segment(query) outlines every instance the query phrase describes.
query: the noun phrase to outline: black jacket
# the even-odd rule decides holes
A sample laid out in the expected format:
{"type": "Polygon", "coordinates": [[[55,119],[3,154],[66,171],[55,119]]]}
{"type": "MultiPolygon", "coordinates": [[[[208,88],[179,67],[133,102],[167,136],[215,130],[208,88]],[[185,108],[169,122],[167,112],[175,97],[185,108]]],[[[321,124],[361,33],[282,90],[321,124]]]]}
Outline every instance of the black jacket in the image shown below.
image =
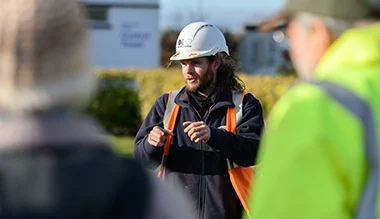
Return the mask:
{"type": "MultiPolygon", "coordinates": [[[[243,118],[237,126],[237,135],[218,128],[225,125],[227,108],[234,106],[231,91],[223,91],[214,97],[213,104],[202,118],[195,108],[187,90],[183,88],[174,101],[181,106],[174,131],[174,136],[167,161],[168,172],[166,178],[180,184],[185,191],[191,196],[195,206],[194,213],[199,218],[215,219],[232,218],[241,218],[242,207],[229,179],[226,157],[241,166],[249,166],[254,165],[260,138],[264,125],[261,103],[251,94],[246,95],[243,102],[243,118]],[[204,121],[211,129],[211,139],[206,143],[193,143],[185,132],[182,123],[186,121],[204,121]]],[[[154,147],[147,142],[148,136],[154,126],[163,127],[163,117],[168,97],[167,93],[157,99],[136,136],[134,149],[136,159],[147,168],[155,169],[159,165],[164,148],[154,147]]]]}
{"type": "Polygon", "coordinates": [[[16,116],[8,115],[4,117],[0,116],[0,218],[5,219],[99,219],[107,218],[112,219],[177,218],[191,218],[183,197],[179,197],[178,191],[164,184],[149,174],[134,160],[115,155],[98,125],[87,117],[68,115],[64,113],[53,113],[40,115],[16,116]],[[169,209],[165,206],[170,205],[173,209],[169,209]]]}

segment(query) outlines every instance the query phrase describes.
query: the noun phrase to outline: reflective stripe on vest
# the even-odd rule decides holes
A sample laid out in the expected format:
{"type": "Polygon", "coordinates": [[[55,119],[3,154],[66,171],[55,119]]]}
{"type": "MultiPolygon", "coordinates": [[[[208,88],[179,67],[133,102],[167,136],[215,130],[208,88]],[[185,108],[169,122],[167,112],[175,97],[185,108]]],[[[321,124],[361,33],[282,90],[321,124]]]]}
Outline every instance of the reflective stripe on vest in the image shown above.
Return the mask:
{"type": "MultiPolygon", "coordinates": [[[[178,94],[179,90],[174,90],[176,91],[169,91],[168,100],[166,107],[166,108],[163,121],[164,125],[164,128],[173,132],[174,131],[175,123],[180,108],[179,105],[175,104],[174,101],[176,95],[178,94]]],[[[164,146],[164,150],[161,162],[161,166],[157,176],[162,179],[164,180],[165,179],[166,171],[166,163],[167,157],[169,153],[170,145],[172,140],[172,136],[168,135],[164,146]]]]}
{"type": "MultiPolygon", "coordinates": [[[[240,121],[242,117],[243,109],[242,105],[243,103],[242,101],[246,92],[242,93],[234,93],[233,96],[233,101],[235,105],[235,108],[228,108],[228,110],[226,120],[226,124],[227,130],[235,134],[236,134],[236,127],[237,125],[240,121]],[[232,118],[228,116],[233,116],[231,115],[235,115],[235,119],[233,122],[233,118],[232,118]],[[230,124],[231,122],[231,126],[230,124]]],[[[229,170],[233,168],[239,168],[240,166],[233,162],[227,159],[227,163],[228,167],[229,170]]]]}
{"type": "MultiPolygon", "coordinates": [[[[248,167],[241,167],[238,165],[227,159],[228,172],[230,177],[231,183],[245,211],[249,214],[248,203],[248,195],[251,187],[251,183],[253,183],[253,172],[252,168],[248,167]]],[[[248,93],[246,92],[242,93],[233,93],[233,101],[236,107],[230,107],[227,109],[226,120],[226,130],[235,134],[236,134],[236,127],[242,117],[243,113],[243,103],[244,95],[248,93]]],[[[165,110],[164,119],[164,128],[172,131],[173,132],[175,124],[175,119],[177,118],[179,110],[179,105],[175,104],[174,101],[176,96],[179,92],[179,89],[174,91],[170,91],[167,105],[165,110]]],[[[161,167],[158,176],[163,179],[165,178],[166,166],[165,168],[166,161],[169,151],[171,140],[171,136],[168,137],[164,146],[164,151],[161,163],[161,167]]]]}
{"type": "Polygon", "coordinates": [[[359,119],[360,119],[364,127],[365,135],[365,147],[369,170],[360,200],[358,203],[355,215],[355,219],[373,219],[377,218],[377,200],[379,181],[379,155],[378,142],[374,117],[369,105],[353,92],[343,86],[328,82],[310,82],[313,84],[324,89],[327,93],[359,119]]]}
{"type": "MultiPolygon", "coordinates": [[[[169,129],[168,125],[170,116],[171,116],[173,109],[175,106],[176,105],[174,101],[176,96],[177,96],[180,90],[175,90],[173,91],[169,91],[168,102],[167,102],[165,111],[164,116],[163,122],[164,126],[165,129],[169,129]]],[[[171,131],[173,131],[172,129],[171,131]]]]}

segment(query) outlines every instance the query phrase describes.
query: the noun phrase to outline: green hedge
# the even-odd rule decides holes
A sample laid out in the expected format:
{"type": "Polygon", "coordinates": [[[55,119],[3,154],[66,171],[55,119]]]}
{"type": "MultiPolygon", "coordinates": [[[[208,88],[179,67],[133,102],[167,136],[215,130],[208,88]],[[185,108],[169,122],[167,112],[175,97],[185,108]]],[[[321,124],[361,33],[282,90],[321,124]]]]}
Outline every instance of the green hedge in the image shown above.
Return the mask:
{"type": "Polygon", "coordinates": [[[87,111],[92,115],[113,135],[123,135],[134,136],[142,122],[140,104],[136,81],[133,77],[123,72],[111,73],[98,73],[99,83],[97,92],[89,106],[87,111]]]}

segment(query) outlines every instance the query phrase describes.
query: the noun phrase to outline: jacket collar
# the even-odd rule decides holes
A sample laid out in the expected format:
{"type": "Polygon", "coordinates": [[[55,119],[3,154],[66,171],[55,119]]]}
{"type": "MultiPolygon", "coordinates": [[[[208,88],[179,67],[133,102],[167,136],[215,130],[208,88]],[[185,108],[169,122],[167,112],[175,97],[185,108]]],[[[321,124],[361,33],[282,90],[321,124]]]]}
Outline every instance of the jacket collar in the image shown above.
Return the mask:
{"type": "MultiPolygon", "coordinates": [[[[230,90],[226,89],[222,89],[217,87],[212,96],[212,100],[215,104],[213,105],[213,109],[216,109],[222,107],[230,107],[234,106],[232,99],[232,93],[230,90]]],[[[191,104],[189,91],[186,90],[186,87],[183,87],[178,94],[175,99],[175,103],[181,106],[186,108],[190,107],[191,104]]]]}

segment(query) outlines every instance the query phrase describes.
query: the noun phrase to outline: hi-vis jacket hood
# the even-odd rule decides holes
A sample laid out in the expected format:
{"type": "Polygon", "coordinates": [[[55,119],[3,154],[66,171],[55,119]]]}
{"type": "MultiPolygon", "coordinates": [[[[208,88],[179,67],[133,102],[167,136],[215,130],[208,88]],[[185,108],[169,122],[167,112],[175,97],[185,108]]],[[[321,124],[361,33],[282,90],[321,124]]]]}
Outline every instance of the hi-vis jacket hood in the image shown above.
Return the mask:
{"type": "MultiPolygon", "coordinates": [[[[368,172],[367,159],[365,152],[365,135],[362,121],[320,87],[307,83],[300,83],[294,87],[278,101],[272,112],[268,123],[267,134],[263,139],[260,153],[261,167],[256,175],[257,183],[251,200],[252,218],[268,219],[273,218],[288,218],[297,219],[305,218],[346,219],[354,217],[368,172]]],[[[339,37],[327,51],[316,70],[315,79],[335,83],[349,89],[367,103],[374,115],[378,134],[380,129],[380,24],[374,24],[369,26],[348,30],[339,37]]]]}
{"type": "Polygon", "coordinates": [[[345,32],[338,40],[334,42],[325,54],[322,59],[316,70],[316,78],[322,80],[324,79],[344,84],[351,87],[351,86],[360,93],[360,89],[357,84],[361,84],[370,82],[373,83],[376,81],[380,83],[380,77],[377,77],[380,73],[380,24],[376,24],[368,26],[360,28],[356,28],[345,32]],[[365,80],[365,78],[370,79],[370,81],[365,80]]]}

